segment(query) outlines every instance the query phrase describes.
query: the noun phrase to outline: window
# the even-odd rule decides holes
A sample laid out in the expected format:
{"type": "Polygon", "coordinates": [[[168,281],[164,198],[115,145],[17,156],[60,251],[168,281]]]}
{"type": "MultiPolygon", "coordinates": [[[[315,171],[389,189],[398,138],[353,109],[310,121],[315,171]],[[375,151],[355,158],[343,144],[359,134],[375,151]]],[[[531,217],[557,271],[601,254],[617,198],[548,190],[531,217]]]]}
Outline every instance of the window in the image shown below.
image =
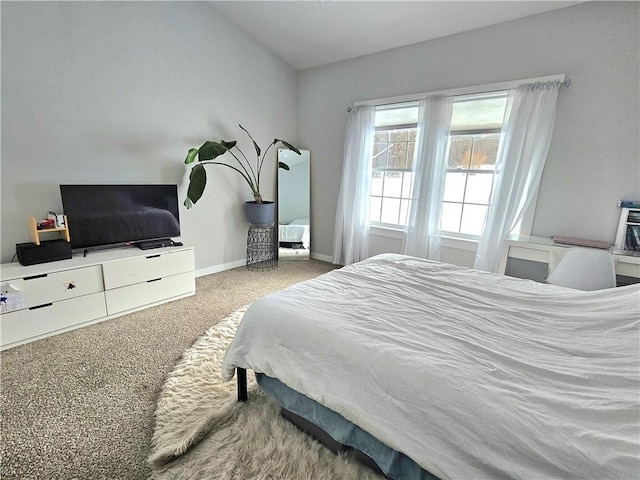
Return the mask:
{"type": "Polygon", "coordinates": [[[413,160],[417,128],[418,108],[416,102],[407,105],[393,106],[389,108],[379,107],[376,112],[376,130],[373,151],[371,188],[370,199],[370,221],[374,224],[378,224],[390,226],[403,226],[407,225],[413,187],[413,160]]]}
{"type": "Polygon", "coordinates": [[[385,224],[400,225],[406,225],[411,199],[411,193],[413,185],[413,157],[416,134],[416,126],[409,128],[376,130],[374,145],[372,178],[371,183],[371,202],[370,207],[371,221],[385,224]]]}
{"type": "Polygon", "coordinates": [[[495,161],[499,139],[499,133],[487,134],[472,134],[451,135],[450,140],[448,165],[446,174],[442,213],[441,229],[444,231],[479,236],[483,228],[492,188],[495,161]]]}
{"type": "MultiPolygon", "coordinates": [[[[441,231],[451,235],[478,237],[482,232],[491,195],[495,165],[506,104],[506,92],[495,94],[458,97],[454,100],[442,212],[441,231]]],[[[408,104],[379,107],[376,113],[376,132],[374,141],[370,201],[370,220],[372,224],[391,227],[407,226],[413,187],[413,157],[417,127],[418,106],[414,103],[408,104]]]]}

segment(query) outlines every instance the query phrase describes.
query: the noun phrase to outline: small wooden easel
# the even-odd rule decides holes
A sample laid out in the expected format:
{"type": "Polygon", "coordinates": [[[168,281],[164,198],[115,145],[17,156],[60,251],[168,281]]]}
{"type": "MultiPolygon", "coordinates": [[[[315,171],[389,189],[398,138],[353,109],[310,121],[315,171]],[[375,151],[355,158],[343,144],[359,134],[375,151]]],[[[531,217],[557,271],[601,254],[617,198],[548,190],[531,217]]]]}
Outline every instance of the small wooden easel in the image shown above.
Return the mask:
{"type": "Polygon", "coordinates": [[[70,243],[70,236],[69,232],[67,216],[64,214],[64,227],[49,228],[43,229],[38,230],[37,226],[37,222],[35,217],[28,217],[28,221],[30,230],[31,238],[33,243],[39,246],[41,242],[40,238],[40,234],[44,233],[55,232],[60,232],[63,236],[66,241],[70,243]]]}

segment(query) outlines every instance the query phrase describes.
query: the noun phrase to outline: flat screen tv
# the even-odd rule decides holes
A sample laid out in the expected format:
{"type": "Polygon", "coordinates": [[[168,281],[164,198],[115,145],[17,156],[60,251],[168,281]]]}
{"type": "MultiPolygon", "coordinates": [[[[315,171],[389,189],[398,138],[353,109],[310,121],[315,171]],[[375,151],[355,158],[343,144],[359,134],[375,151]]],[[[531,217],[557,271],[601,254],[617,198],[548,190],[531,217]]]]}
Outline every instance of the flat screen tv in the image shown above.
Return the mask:
{"type": "Polygon", "coordinates": [[[147,184],[149,185],[60,185],[63,209],[68,220],[72,249],[82,249],[115,247],[145,241],[180,236],[180,228],[177,189],[177,185],[147,184]]]}

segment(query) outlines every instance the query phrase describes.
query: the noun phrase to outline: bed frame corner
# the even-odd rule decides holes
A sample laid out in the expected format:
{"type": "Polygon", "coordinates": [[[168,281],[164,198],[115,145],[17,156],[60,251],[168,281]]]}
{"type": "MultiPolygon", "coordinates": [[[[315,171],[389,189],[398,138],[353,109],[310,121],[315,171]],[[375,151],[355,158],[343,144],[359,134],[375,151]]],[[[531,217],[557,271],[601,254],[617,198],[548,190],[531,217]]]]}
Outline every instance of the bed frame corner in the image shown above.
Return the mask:
{"type": "Polygon", "coordinates": [[[247,376],[246,369],[238,367],[236,367],[237,385],[237,396],[238,402],[243,402],[248,399],[247,386],[247,376]]]}

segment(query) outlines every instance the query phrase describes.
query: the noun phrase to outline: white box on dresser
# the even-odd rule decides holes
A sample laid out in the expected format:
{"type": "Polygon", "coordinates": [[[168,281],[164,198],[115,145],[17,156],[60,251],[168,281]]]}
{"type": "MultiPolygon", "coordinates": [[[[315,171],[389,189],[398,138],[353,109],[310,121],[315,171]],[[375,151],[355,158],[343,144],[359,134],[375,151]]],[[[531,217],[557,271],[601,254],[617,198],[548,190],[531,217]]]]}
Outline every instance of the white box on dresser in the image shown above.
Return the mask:
{"type": "Polygon", "coordinates": [[[87,256],[75,255],[72,259],[30,266],[13,263],[0,265],[0,284],[9,285],[23,292],[24,308],[0,315],[0,349],[5,349],[85,325],[195,294],[195,268],[193,247],[166,247],[166,248],[142,251],[136,248],[126,248],[89,252],[87,256]]]}

